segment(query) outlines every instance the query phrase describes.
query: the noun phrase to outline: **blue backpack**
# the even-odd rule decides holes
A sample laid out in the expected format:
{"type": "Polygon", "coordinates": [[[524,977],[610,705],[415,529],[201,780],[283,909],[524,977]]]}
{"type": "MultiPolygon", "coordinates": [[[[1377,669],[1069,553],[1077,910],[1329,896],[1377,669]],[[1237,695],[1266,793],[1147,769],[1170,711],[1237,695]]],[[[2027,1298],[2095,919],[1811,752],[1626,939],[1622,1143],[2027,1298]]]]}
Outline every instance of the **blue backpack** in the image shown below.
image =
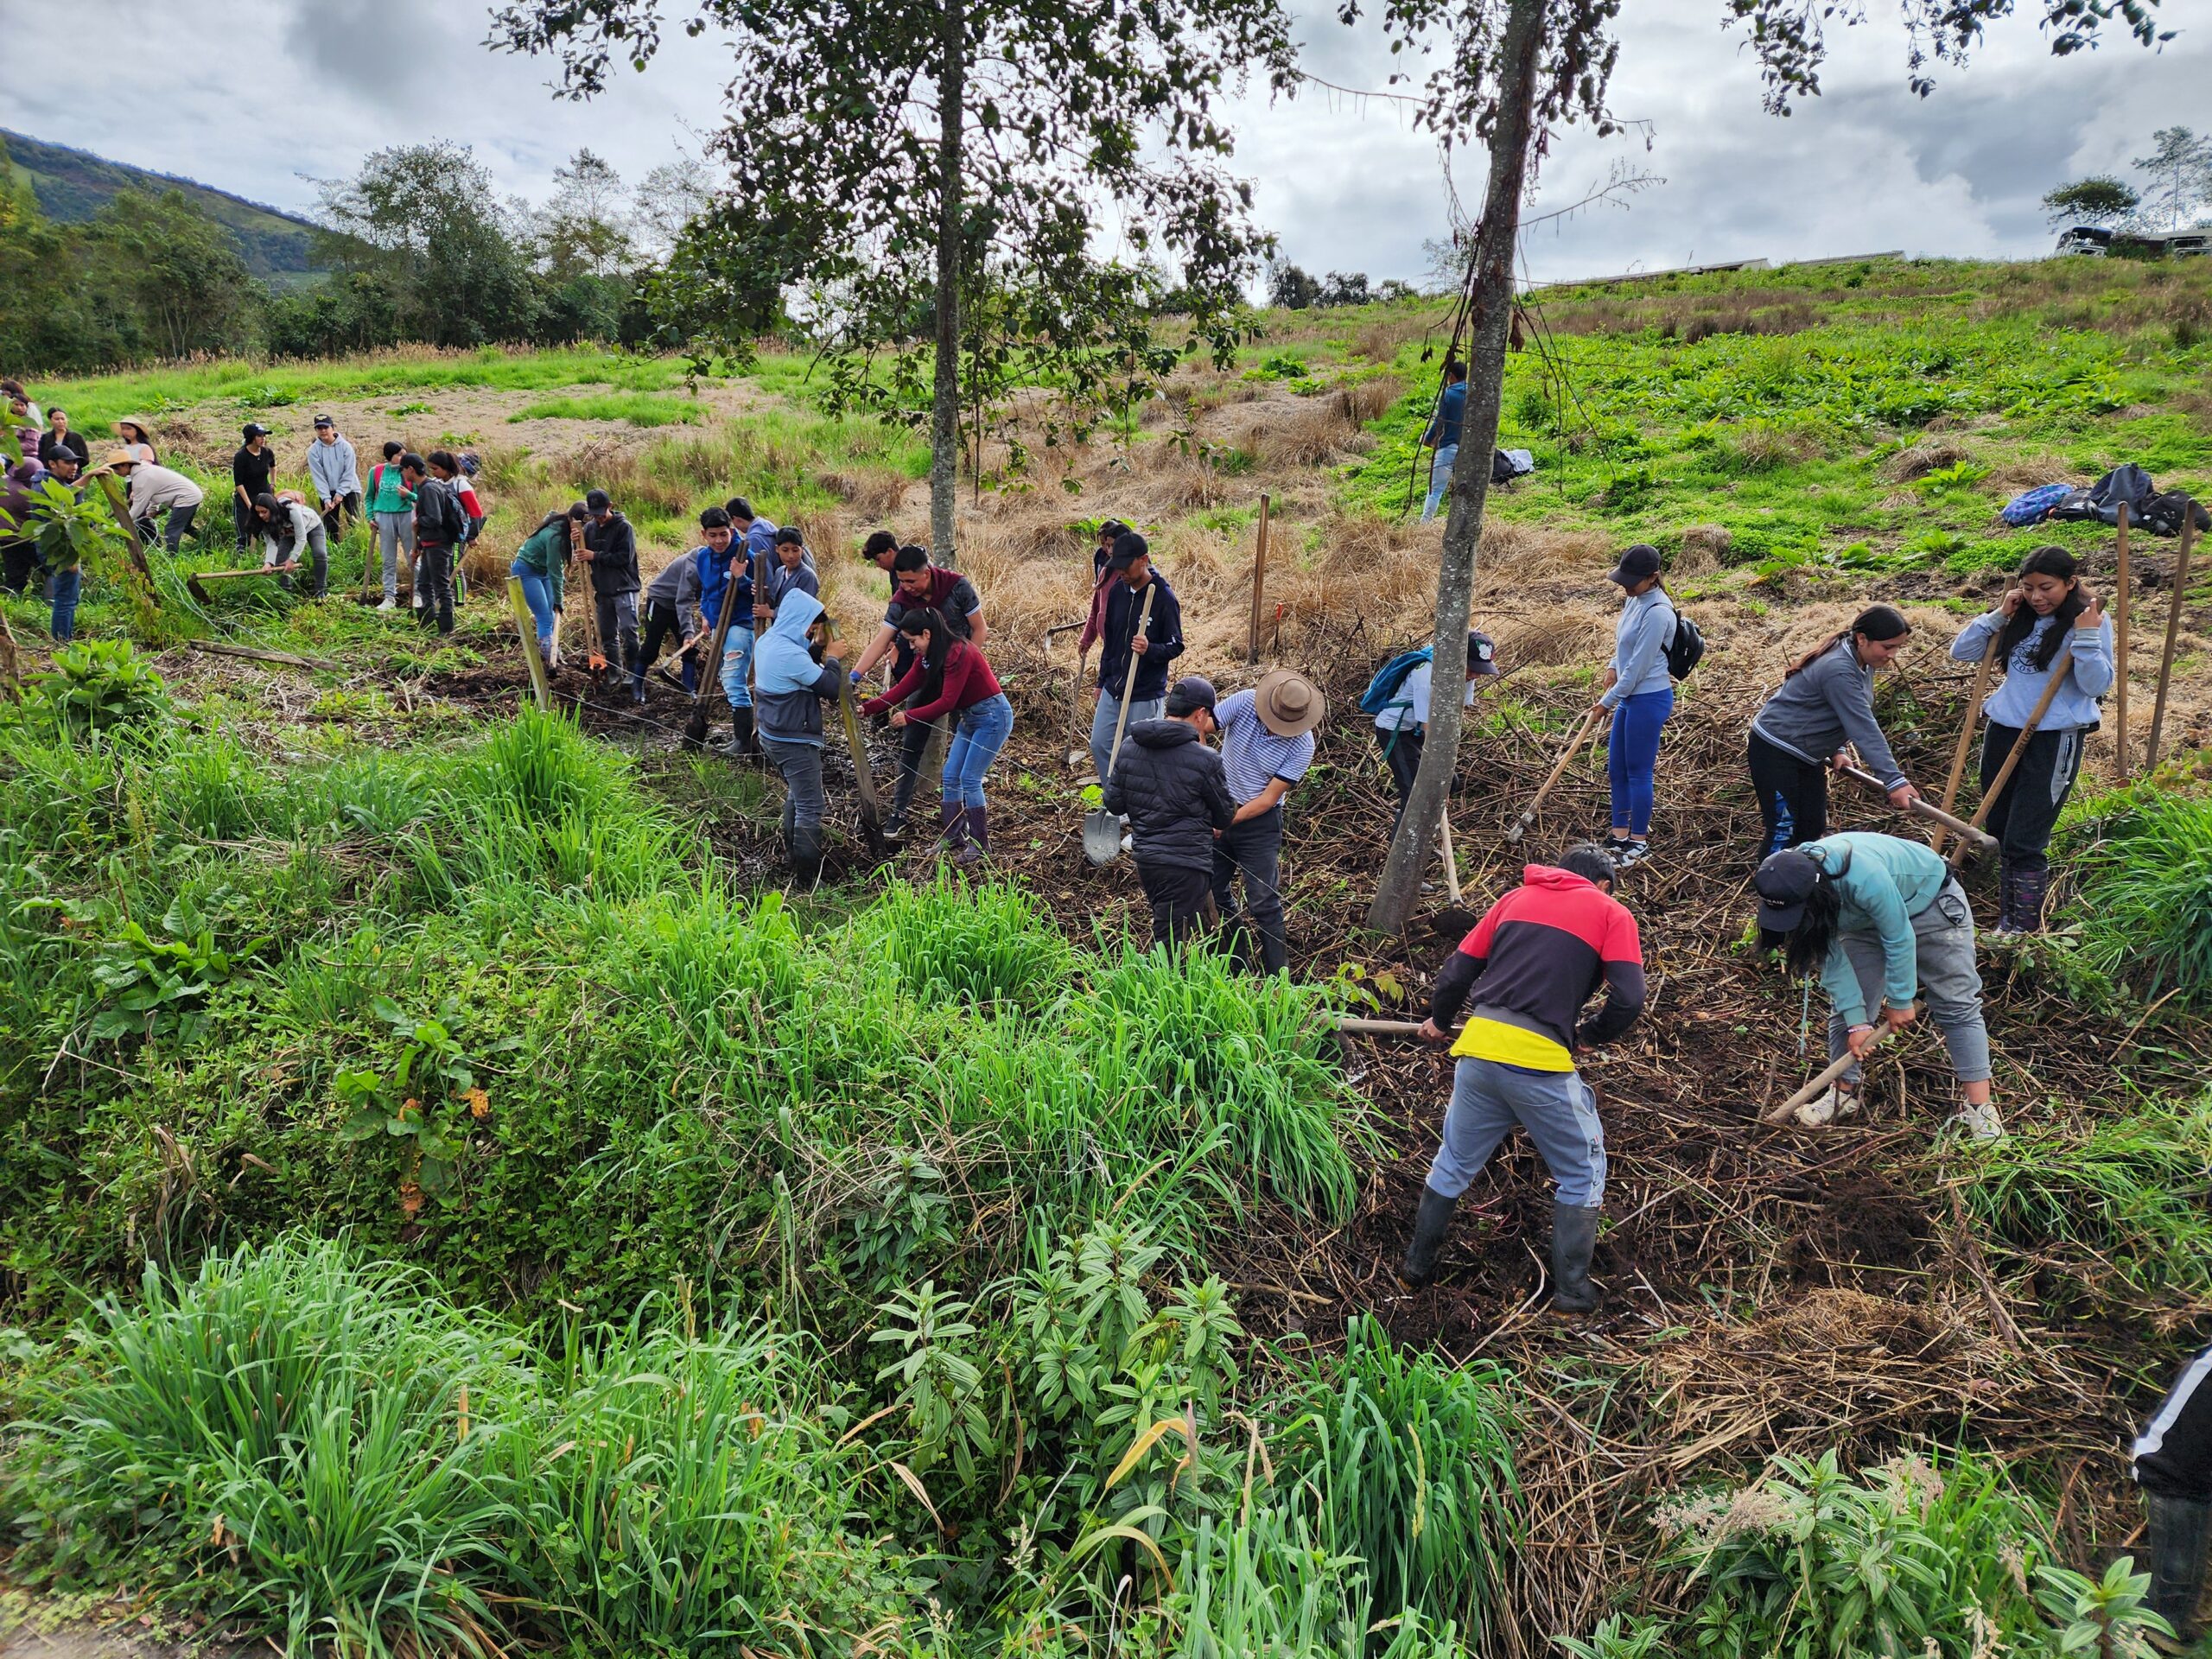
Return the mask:
{"type": "Polygon", "coordinates": [[[2066,500],[2071,491],[2068,485],[2050,484],[2030,489],[2013,498],[2001,511],[2002,520],[2010,527],[2024,527],[2039,522],[2066,500]]]}
{"type": "Polygon", "coordinates": [[[1398,694],[1404,680],[1414,668],[1433,662],[1433,647],[1425,646],[1404,652],[1389,660],[1372,677],[1358,704],[1359,712],[1370,717],[1378,715],[1400,701],[1398,694]]]}

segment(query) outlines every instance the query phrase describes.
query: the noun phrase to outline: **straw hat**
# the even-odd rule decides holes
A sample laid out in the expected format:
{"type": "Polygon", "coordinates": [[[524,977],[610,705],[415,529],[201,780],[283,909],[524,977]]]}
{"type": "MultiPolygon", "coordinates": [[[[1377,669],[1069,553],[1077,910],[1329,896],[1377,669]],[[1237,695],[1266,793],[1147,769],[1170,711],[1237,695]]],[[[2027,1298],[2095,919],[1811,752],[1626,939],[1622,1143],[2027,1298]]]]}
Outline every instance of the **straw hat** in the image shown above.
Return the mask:
{"type": "Polygon", "coordinates": [[[130,467],[140,464],[137,456],[129,450],[118,448],[107,454],[95,472],[101,474],[110,473],[120,467],[130,467]]]}
{"type": "Polygon", "coordinates": [[[151,437],[152,423],[142,416],[133,415],[122,417],[116,423],[116,429],[118,432],[125,426],[131,427],[140,434],[140,441],[146,441],[151,437]]]}
{"type": "Polygon", "coordinates": [[[1313,730],[1326,715],[1325,697],[1316,686],[1293,670],[1277,669],[1265,677],[1255,690],[1255,711],[1265,728],[1278,737],[1296,736],[1313,730]]]}

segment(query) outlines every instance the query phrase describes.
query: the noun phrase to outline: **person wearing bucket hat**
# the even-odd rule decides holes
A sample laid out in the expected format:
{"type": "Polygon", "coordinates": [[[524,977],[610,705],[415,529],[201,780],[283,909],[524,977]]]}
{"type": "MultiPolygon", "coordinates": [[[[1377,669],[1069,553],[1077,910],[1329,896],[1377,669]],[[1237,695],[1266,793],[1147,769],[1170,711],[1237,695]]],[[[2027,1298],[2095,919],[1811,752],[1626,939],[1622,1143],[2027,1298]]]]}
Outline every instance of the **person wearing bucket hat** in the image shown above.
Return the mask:
{"type": "Polygon", "coordinates": [[[1222,762],[1230,795],[1237,804],[1232,825],[1213,843],[1211,892],[1216,908],[1227,919],[1235,954],[1249,965],[1251,950],[1244,922],[1257,937],[1260,965],[1267,974],[1285,972],[1288,960],[1280,870],[1285,797],[1312,765],[1315,747],[1314,731],[1325,716],[1325,700],[1317,687],[1291,670],[1277,670],[1264,677],[1257,688],[1236,692],[1217,703],[1214,715],[1222,732],[1222,762]],[[1235,910],[1235,886],[1242,873],[1246,900],[1241,914],[1235,910]]]}
{"type": "Polygon", "coordinates": [[[1236,812],[1220,758],[1203,740],[1217,729],[1217,697],[1211,681],[1192,675],[1166,688],[1163,716],[1131,723],[1103,789],[1103,806],[1130,821],[1130,847],[1152,911],[1154,944],[1173,946],[1191,938],[1211,907],[1215,836],[1231,830],[1236,812]]]}
{"type": "MultiPolygon", "coordinates": [[[[1817,973],[1831,1000],[1827,1050],[1831,1060],[1861,1056],[1879,1027],[1902,1030],[1916,1020],[1915,998],[1924,994],[1929,1014],[1947,1048],[1964,1103],[1951,1122],[1979,1139],[1995,1139],[2003,1130],[1991,1097],[1991,1058],[1974,951],[1974,924],[1966,894],[1943,859],[1923,842],[1870,832],[1843,832],[1771,854],[1754,874],[1762,939],[1781,939],[1792,973],[1817,973]]],[[[1860,1071],[1855,1063],[1826,1094],[1798,1110],[1798,1122],[1815,1128],[1858,1110],[1860,1071]]]]}
{"type": "Polygon", "coordinates": [[[1664,590],[1658,550],[1641,543],[1627,548],[1606,580],[1621,588],[1624,595],[1614,652],[1592,711],[1613,716],[1607,745],[1611,830],[1605,848],[1618,869],[1627,870],[1649,855],[1649,829],[1654,804],[1656,764],[1663,727],[1673,711],[1674,693],[1666,651],[1678,625],[1673,605],[1664,590]]]}

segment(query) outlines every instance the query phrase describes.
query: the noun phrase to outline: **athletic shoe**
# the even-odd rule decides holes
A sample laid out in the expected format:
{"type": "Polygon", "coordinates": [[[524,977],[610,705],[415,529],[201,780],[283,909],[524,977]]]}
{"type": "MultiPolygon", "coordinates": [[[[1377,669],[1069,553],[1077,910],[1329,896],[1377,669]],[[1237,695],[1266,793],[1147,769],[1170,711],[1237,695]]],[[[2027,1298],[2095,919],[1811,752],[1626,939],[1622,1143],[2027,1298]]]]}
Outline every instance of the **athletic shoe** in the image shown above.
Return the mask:
{"type": "Polygon", "coordinates": [[[1133,835],[1124,834],[1121,840],[1121,850],[1125,854],[1134,855],[1133,835]]]}
{"type": "Polygon", "coordinates": [[[392,597],[386,596],[376,608],[380,612],[391,612],[397,609],[396,601],[392,597]]]}
{"type": "Polygon", "coordinates": [[[1832,1084],[1825,1092],[1796,1110],[1794,1119],[1802,1127],[1823,1127],[1838,1118],[1855,1115],[1861,1104],[1857,1091],[1832,1084]]]}
{"type": "Polygon", "coordinates": [[[1625,872],[1643,861],[1650,855],[1650,849],[1646,842],[1632,840],[1618,845],[1618,851],[1609,846],[1607,850],[1618,871],[1625,872]]]}
{"type": "Polygon", "coordinates": [[[1600,846],[1617,871],[1626,868],[1624,861],[1631,844],[1628,840],[1615,839],[1609,836],[1600,846]]]}
{"type": "Polygon", "coordinates": [[[2005,1132],[1992,1102],[1980,1104],[1963,1103],[1958,1112],[1943,1125],[1946,1131],[1956,1131],[1967,1138],[1983,1142],[1993,1141],[2004,1138],[2005,1132]]]}

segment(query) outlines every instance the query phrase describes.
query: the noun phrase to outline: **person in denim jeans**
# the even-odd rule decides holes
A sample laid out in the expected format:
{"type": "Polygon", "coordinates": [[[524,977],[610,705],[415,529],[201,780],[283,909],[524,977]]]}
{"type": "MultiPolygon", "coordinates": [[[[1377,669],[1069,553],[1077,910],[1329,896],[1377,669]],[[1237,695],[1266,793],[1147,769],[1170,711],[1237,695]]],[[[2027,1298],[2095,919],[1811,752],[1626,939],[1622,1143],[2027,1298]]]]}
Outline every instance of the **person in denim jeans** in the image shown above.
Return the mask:
{"type": "Polygon", "coordinates": [[[520,546],[509,573],[520,582],[524,599],[533,618],[541,654],[548,668],[558,667],[559,659],[555,635],[556,618],[563,606],[565,573],[574,538],[588,511],[581,501],[567,509],[550,512],[520,546]]]}
{"type": "Polygon", "coordinates": [[[1434,415],[1421,442],[1433,449],[1430,482],[1421,516],[1422,523],[1433,520],[1452,479],[1463,421],[1466,395],[1466,367],[1455,358],[1447,361],[1444,369],[1444,385],[1434,415]]]}
{"type": "Polygon", "coordinates": [[[1611,834],[1605,849],[1618,870],[1631,868],[1649,855],[1649,832],[1656,797],[1656,765],[1663,727],[1673,712],[1675,696],[1666,652],[1678,625],[1677,615],[1662,584],[1660,553],[1649,544],[1637,543],[1625,550],[1607,580],[1623,588],[1625,596],[1613,655],[1592,712],[1613,717],[1607,748],[1611,805],[1611,834]]]}
{"type": "Polygon", "coordinates": [[[980,647],[957,635],[944,613],[932,606],[906,609],[898,626],[913,660],[907,671],[885,695],[865,702],[861,711],[871,717],[904,701],[908,705],[889,716],[893,726],[901,728],[952,716],[956,721],[944,760],[942,782],[941,845],[965,865],[978,861],[988,853],[988,823],[983,779],[1010,735],[1014,719],[1012,707],[980,647]]]}

